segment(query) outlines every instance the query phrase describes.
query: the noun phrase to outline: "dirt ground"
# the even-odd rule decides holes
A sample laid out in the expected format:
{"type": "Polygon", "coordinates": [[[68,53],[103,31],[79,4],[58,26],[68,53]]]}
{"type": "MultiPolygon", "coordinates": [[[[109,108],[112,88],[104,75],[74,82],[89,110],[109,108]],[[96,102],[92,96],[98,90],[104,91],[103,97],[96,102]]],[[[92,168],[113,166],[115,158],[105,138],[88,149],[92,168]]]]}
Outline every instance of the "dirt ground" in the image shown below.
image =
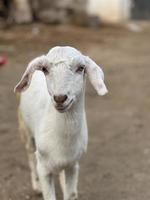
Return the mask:
{"type": "MultiPolygon", "coordinates": [[[[150,111],[149,113],[150,105],[150,62],[149,58],[150,50],[150,23],[140,32],[131,32],[124,28],[110,28],[92,29],[62,26],[56,26],[52,27],[44,25],[38,25],[14,27],[8,30],[0,31],[0,55],[3,53],[8,56],[8,64],[0,68],[0,200],[42,200],[41,196],[35,196],[31,188],[29,169],[25,150],[20,141],[18,130],[16,113],[17,109],[17,101],[13,92],[13,88],[19,79],[27,64],[31,59],[46,52],[52,47],[56,45],[69,45],[74,46],[93,58],[98,63],[102,65],[105,73],[106,83],[110,93],[104,97],[98,97],[89,83],[87,84],[86,97],[86,104],[89,132],[89,142],[88,151],[81,161],[81,165],[79,187],[79,200],[150,200],[150,194],[150,111]]],[[[59,191],[57,191],[58,199],[62,199],[59,191]]]]}

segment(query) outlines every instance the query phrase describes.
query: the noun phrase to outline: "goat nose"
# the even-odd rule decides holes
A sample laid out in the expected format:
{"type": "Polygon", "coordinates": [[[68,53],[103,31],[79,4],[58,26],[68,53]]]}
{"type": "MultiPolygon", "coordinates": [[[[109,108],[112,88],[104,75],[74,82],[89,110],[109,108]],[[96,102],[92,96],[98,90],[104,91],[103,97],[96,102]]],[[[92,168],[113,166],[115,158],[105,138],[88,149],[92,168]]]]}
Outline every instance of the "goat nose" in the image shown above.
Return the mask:
{"type": "Polygon", "coordinates": [[[64,103],[67,99],[68,98],[67,95],[57,95],[59,96],[54,95],[54,99],[56,103],[60,104],[64,103]]]}

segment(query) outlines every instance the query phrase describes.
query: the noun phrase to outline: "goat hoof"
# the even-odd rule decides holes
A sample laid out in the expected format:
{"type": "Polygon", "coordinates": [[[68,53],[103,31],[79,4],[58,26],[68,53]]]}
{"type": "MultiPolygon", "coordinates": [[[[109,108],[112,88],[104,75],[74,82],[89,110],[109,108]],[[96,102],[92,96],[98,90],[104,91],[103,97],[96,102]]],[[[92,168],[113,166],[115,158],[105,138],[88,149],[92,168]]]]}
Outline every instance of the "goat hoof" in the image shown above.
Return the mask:
{"type": "Polygon", "coordinates": [[[33,184],[33,189],[35,193],[35,194],[39,195],[43,193],[42,192],[41,187],[39,182],[37,182],[33,184]]]}
{"type": "Polygon", "coordinates": [[[76,193],[72,193],[68,199],[66,200],[78,200],[78,195],[76,193]]]}

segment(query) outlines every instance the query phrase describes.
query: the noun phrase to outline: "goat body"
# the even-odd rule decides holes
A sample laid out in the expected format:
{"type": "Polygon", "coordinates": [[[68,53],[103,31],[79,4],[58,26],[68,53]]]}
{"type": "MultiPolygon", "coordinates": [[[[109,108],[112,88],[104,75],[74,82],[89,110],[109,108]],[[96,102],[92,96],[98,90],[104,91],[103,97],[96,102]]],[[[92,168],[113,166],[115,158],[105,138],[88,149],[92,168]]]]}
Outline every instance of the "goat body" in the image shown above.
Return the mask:
{"type": "MultiPolygon", "coordinates": [[[[76,50],[70,47],[56,47],[47,55],[48,60],[37,60],[30,64],[18,85],[16,87],[16,91],[23,90],[25,86],[29,88],[21,94],[19,110],[19,115],[20,129],[24,136],[30,165],[33,189],[37,191],[42,191],[44,200],[56,200],[53,175],[59,173],[61,174],[60,179],[64,196],[64,200],[73,200],[77,199],[77,188],[79,164],[78,163],[81,156],[86,150],[88,141],[86,117],[84,105],[85,89],[85,76],[81,67],[70,69],[69,59],[73,57],[83,58],[82,54],[76,50]],[[43,70],[38,71],[39,67],[48,66],[50,62],[54,61],[55,56],[55,63],[59,63],[59,66],[51,68],[51,75],[44,75],[43,70]],[[57,94],[61,92],[66,94],[67,98],[66,102],[63,102],[63,108],[60,102],[55,103],[53,97],[57,90],[57,94]],[[72,86],[69,91],[69,89],[68,83],[72,86]],[[71,82],[64,83],[67,79],[71,82]],[[57,82],[57,77],[61,79],[57,82]],[[76,85],[80,83],[80,87],[76,85]],[[52,88],[48,88],[50,84],[52,88]]],[[[102,95],[107,92],[103,80],[103,73],[101,77],[95,78],[90,77],[92,83],[97,91],[102,95]],[[99,78],[100,82],[96,83],[99,78]]],[[[96,76],[102,72],[99,68],[94,68],[99,71],[96,72],[96,76]]],[[[88,73],[94,73],[93,69],[87,69],[88,73]]],[[[91,65],[94,63],[95,67],[98,67],[91,59],[91,65]]],[[[85,57],[80,62],[85,62],[85,57]]],[[[44,73],[46,71],[48,69],[44,69],[44,73]]]]}

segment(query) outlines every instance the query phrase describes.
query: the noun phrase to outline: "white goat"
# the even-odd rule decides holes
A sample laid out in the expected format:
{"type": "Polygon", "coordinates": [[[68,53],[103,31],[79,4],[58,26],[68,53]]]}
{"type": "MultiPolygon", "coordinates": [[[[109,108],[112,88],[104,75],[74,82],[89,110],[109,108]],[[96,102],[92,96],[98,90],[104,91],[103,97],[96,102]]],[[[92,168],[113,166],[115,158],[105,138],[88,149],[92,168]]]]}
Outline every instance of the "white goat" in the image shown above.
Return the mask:
{"type": "Polygon", "coordinates": [[[100,96],[108,93],[104,81],[104,76],[102,71],[97,64],[74,48],[70,47],[55,47],[50,50],[48,54],[36,58],[30,62],[20,81],[15,88],[16,92],[26,91],[21,94],[19,113],[20,128],[24,138],[28,154],[32,180],[33,189],[37,191],[42,191],[44,200],[56,200],[53,174],[57,173],[61,174],[60,182],[63,190],[64,200],[74,200],[78,198],[77,187],[79,166],[78,162],[82,154],[86,151],[88,138],[86,118],[84,104],[86,74],[87,74],[92,84],[100,96]]]}

